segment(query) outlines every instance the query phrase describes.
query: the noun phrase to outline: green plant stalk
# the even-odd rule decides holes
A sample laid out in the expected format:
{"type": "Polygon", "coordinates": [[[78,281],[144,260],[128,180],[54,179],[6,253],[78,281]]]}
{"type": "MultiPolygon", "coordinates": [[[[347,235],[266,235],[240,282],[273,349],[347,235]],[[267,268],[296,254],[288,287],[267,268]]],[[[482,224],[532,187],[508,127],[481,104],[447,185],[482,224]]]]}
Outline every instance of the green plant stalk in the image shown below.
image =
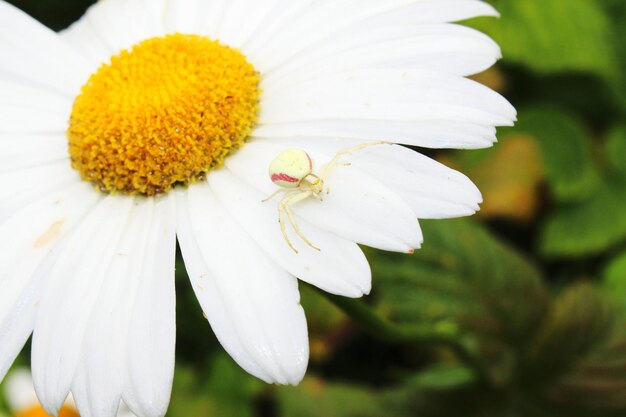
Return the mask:
{"type": "Polygon", "coordinates": [[[403,344],[414,344],[445,347],[454,353],[458,360],[472,368],[481,382],[489,382],[488,375],[481,361],[463,344],[461,331],[455,326],[448,323],[429,325],[403,325],[390,322],[377,314],[362,301],[330,294],[312,287],[319,293],[339,308],[361,326],[366,331],[374,337],[384,342],[403,344]]]}

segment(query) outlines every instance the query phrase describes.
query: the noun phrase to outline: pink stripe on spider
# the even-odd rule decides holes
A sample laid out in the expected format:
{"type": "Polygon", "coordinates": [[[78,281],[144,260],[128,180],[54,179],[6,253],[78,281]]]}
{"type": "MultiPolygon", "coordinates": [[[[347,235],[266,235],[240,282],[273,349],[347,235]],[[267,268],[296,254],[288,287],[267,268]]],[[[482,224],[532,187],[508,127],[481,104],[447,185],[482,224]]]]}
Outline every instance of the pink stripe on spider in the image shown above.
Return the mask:
{"type": "Polygon", "coordinates": [[[272,182],[281,181],[293,183],[296,183],[300,181],[299,179],[292,177],[284,173],[279,173],[281,174],[273,174],[271,177],[272,182]]]}

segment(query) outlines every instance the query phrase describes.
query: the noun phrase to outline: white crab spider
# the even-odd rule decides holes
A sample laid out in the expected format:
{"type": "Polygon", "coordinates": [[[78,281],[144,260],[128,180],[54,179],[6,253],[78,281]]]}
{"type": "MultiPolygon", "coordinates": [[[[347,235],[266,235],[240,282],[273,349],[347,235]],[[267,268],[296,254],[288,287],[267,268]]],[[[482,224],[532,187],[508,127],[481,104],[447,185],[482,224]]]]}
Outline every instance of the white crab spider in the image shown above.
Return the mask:
{"type": "Polygon", "coordinates": [[[286,242],[294,252],[298,253],[289,238],[286,231],[285,214],[295,232],[307,245],[316,250],[321,251],[318,247],[312,244],[299,228],[291,207],[295,204],[311,197],[323,201],[322,194],[330,192],[328,187],[324,188],[325,182],[333,169],[338,166],[351,164],[340,162],[341,157],[370,146],[385,144],[391,145],[391,142],[378,141],[359,145],[341,150],[327,163],[323,165],[318,173],[313,173],[313,161],[305,150],[296,148],[283,151],[270,163],[269,170],[270,180],[280,187],[262,202],[268,201],[281,193],[286,193],[278,204],[278,218],[282,234],[286,242]]]}

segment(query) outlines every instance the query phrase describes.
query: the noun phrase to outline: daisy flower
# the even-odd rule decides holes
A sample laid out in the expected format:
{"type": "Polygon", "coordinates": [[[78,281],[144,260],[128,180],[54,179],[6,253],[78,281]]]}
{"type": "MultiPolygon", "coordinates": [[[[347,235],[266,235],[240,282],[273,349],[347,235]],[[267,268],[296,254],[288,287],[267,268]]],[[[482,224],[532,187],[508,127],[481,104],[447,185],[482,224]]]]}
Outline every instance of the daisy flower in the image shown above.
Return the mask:
{"type": "MultiPolygon", "coordinates": [[[[5,397],[11,412],[14,417],[47,417],[48,415],[40,404],[33,386],[33,382],[31,372],[26,368],[15,368],[7,377],[4,383],[5,397]]],[[[75,403],[70,393],[59,412],[58,417],[80,417],[75,403]]],[[[122,404],[116,417],[134,417],[130,410],[122,404]]]]}
{"type": "Polygon", "coordinates": [[[197,298],[218,340],[244,370],[268,382],[293,385],[302,379],[308,360],[307,325],[299,300],[297,278],[338,296],[359,297],[370,292],[371,272],[359,244],[409,254],[423,242],[417,218],[446,218],[469,215],[477,211],[482,195],[466,177],[402,145],[358,146],[380,140],[428,148],[482,148],[495,142],[495,126],[512,124],[516,112],[504,98],[465,77],[488,68],[499,58],[499,47],[485,35],[450,22],[496,13],[488,4],[471,0],[101,0],[70,28],[57,34],[0,0],[0,184],[0,377],[4,375],[32,333],[32,370],[38,398],[49,413],[56,414],[71,391],[82,416],[114,416],[122,399],[137,416],[163,416],[167,408],[173,376],[175,343],[175,255],[177,239],[197,298]],[[285,197],[263,201],[278,188],[268,177],[268,167],[282,151],[297,149],[311,158],[310,173],[319,173],[342,149],[360,149],[344,155],[324,180],[322,201],[312,196],[288,207],[294,213],[283,234],[277,220],[285,197]]]}

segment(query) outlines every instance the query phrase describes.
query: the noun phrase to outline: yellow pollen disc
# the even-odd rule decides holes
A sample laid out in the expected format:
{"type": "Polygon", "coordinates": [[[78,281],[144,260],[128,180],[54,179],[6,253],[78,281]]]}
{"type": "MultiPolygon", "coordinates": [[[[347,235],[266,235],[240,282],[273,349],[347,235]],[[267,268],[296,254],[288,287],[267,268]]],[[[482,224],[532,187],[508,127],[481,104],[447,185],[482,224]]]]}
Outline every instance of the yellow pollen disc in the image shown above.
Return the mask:
{"type": "Polygon", "coordinates": [[[175,34],[144,41],[112,58],[110,64],[103,65],[90,78],[75,101],[68,130],[69,150],[73,167],[79,171],[82,178],[97,185],[102,192],[153,195],[166,192],[175,184],[190,184],[200,179],[211,169],[220,166],[227,155],[243,145],[256,122],[260,94],[258,73],[240,52],[202,36],[175,34]]]}
{"type": "MultiPolygon", "coordinates": [[[[30,408],[17,413],[14,417],[50,417],[39,404],[30,408]]],[[[73,407],[63,406],[59,412],[58,417],[80,417],[78,413],[73,407]]]]}

